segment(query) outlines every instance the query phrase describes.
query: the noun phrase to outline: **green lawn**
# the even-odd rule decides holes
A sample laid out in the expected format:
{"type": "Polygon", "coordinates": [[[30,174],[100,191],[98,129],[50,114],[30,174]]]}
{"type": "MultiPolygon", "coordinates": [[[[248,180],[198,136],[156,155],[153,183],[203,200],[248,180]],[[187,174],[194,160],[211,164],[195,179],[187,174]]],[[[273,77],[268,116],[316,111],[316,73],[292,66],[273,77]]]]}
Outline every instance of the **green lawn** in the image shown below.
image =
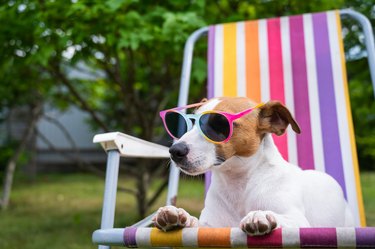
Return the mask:
{"type": "MultiPolygon", "coordinates": [[[[91,242],[91,233],[99,227],[101,215],[101,204],[103,192],[103,180],[94,176],[78,174],[70,175],[48,175],[39,177],[36,182],[32,184],[24,181],[16,181],[9,210],[5,212],[0,212],[0,247],[9,249],[18,248],[30,249],[35,248],[95,248],[91,242]]],[[[200,180],[192,178],[184,178],[181,182],[178,204],[188,210],[193,214],[197,215],[203,206],[203,187],[200,180]]],[[[118,193],[116,220],[115,226],[122,227],[135,221],[135,200],[126,193],[118,193]]],[[[375,173],[361,174],[368,225],[375,226],[375,173]]],[[[133,185],[129,179],[121,178],[119,182],[126,185],[133,185]]],[[[162,205],[165,201],[161,200],[155,204],[155,208],[162,205]]]]}
{"type": "Polygon", "coordinates": [[[366,217],[367,226],[375,226],[375,173],[371,172],[373,173],[362,173],[361,176],[362,190],[363,194],[364,202],[366,217]]]}
{"type": "MultiPolygon", "coordinates": [[[[48,175],[39,177],[36,182],[32,184],[24,181],[16,181],[12,194],[10,210],[0,213],[0,248],[14,249],[22,248],[26,249],[39,248],[95,248],[91,241],[91,233],[100,226],[104,181],[94,176],[81,174],[74,174],[70,175],[48,175]]],[[[198,214],[203,205],[201,197],[203,193],[203,187],[200,181],[189,178],[184,178],[181,183],[180,199],[179,204],[198,214]],[[182,196],[191,196],[188,200],[182,196]]],[[[115,227],[123,227],[137,221],[135,202],[134,198],[128,194],[118,193],[115,227]]],[[[122,177],[118,182],[126,186],[133,185],[131,180],[122,177]]],[[[163,205],[165,197],[156,204],[154,208],[163,205]]]]}

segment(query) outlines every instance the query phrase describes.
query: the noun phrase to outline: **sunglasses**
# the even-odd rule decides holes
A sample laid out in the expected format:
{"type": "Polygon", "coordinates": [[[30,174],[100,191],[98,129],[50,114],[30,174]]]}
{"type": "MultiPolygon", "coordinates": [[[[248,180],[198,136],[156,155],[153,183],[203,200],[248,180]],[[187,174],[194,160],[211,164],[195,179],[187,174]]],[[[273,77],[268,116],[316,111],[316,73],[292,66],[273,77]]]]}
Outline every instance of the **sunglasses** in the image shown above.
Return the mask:
{"type": "Polygon", "coordinates": [[[252,108],[234,114],[212,110],[203,112],[199,114],[187,114],[180,111],[182,110],[201,106],[206,103],[198,103],[186,106],[173,108],[171,109],[160,111],[160,117],[162,118],[165,129],[172,138],[177,139],[181,138],[186,133],[192,129],[195,123],[204,139],[216,144],[225,143],[229,141],[233,133],[233,123],[234,121],[251,112],[255,109],[263,105],[262,103],[252,108]]]}

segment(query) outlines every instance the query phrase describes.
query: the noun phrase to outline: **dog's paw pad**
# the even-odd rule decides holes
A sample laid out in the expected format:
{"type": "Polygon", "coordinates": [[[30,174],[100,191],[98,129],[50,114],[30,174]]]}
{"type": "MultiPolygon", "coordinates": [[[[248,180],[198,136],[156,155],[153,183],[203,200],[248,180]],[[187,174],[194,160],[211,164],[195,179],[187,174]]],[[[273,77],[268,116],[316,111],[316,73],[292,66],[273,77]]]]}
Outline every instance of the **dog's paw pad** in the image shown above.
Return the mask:
{"type": "Polygon", "coordinates": [[[243,218],[240,224],[241,229],[248,234],[252,236],[264,235],[269,233],[277,227],[277,222],[273,214],[265,211],[253,211],[243,218]]]}
{"type": "Polygon", "coordinates": [[[153,217],[154,224],[156,227],[164,231],[172,230],[172,229],[180,227],[185,227],[189,217],[189,214],[184,210],[180,208],[177,208],[173,206],[160,207],[156,214],[154,218],[153,217]]]}

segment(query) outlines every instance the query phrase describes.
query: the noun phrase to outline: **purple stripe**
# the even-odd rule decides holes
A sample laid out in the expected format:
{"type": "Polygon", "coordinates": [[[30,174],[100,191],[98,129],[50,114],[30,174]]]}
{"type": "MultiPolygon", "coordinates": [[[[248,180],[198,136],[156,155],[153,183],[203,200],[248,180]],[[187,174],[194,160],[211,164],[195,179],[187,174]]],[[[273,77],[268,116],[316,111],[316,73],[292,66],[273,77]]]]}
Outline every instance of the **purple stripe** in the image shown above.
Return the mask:
{"type": "Polygon", "coordinates": [[[209,171],[205,173],[205,197],[209,189],[211,182],[212,173],[213,172],[209,171]]]}
{"type": "Polygon", "coordinates": [[[357,228],[355,229],[356,237],[356,243],[357,247],[364,247],[371,248],[375,248],[375,227],[369,227],[365,228],[357,228]]]}
{"type": "Polygon", "coordinates": [[[312,15],[313,21],[314,40],[316,61],[320,110],[321,114],[321,122],[323,146],[326,173],[327,173],[336,179],[342,188],[346,198],[346,189],[345,185],[342,160],[340,151],[341,151],[338,129],[338,126],[336,106],[334,90],[330,48],[327,23],[327,13],[318,13],[312,15]]]}
{"type": "MultiPolygon", "coordinates": [[[[208,80],[207,93],[208,98],[210,98],[214,97],[214,86],[215,88],[214,81],[214,71],[215,59],[214,61],[215,55],[215,26],[211,26],[209,27],[208,36],[208,80]]],[[[206,174],[205,172],[205,192],[206,194],[208,190],[211,183],[211,172],[207,172],[206,174]]]]}
{"type": "Polygon", "coordinates": [[[292,65],[293,87],[295,116],[301,128],[302,132],[301,134],[297,136],[298,163],[302,169],[314,169],[314,164],[312,140],[310,117],[310,111],[307,78],[305,47],[304,39],[303,18],[300,14],[300,16],[293,16],[289,18],[290,30],[291,52],[292,65]]]}
{"type": "Polygon", "coordinates": [[[336,229],[334,228],[313,228],[315,229],[307,228],[300,228],[300,247],[303,248],[308,247],[306,248],[313,247],[337,247],[337,240],[336,229]]]}
{"type": "Polygon", "coordinates": [[[124,230],[123,237],[123,241],[125,246],[128,247],[137,247],[136,236],[137,228],[133,227],[126,227],[124,230]]]}

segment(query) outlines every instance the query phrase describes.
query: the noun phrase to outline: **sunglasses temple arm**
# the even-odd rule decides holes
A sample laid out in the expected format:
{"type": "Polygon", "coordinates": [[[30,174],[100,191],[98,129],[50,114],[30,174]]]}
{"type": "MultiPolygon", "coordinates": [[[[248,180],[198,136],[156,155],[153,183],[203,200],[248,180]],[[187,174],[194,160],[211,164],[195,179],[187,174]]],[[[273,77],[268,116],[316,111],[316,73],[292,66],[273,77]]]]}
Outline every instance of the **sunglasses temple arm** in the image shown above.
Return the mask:
{"type": "Polygon", "coordinates": [[[263,103],[261,103],[252,108],[248,109],[236,114],[234,117],[234,119],[240,118],[241,117],[251,112],[255,109],[262,106],[263,105],[265,104],[263,103]]]}

